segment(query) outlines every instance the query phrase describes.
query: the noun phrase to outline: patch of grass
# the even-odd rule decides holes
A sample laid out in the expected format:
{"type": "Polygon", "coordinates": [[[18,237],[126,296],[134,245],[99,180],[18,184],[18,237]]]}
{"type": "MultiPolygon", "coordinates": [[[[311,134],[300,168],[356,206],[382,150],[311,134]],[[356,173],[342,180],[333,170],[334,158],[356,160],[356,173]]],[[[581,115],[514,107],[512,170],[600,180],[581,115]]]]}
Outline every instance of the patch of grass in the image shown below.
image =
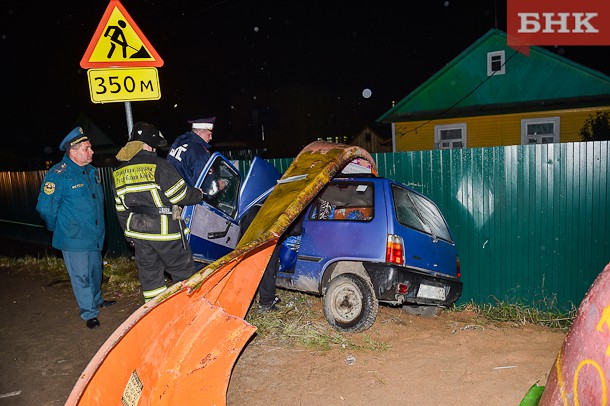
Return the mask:
{"type": "MultiPolygon", "coordinates": [[[[5,268],[9,269],[13,272],[26,274],[47,279],[51,282],[61,280],[69,280],[69,276],[63,258],[50,256],[38,258],[26,256],[22,258],[0,257],[0,268],[5,268]]],[[[137,273],[137,269],[134,261],[128,258],[113,258],[105,260],[104,271],[104,277],[105,281],[103,287],[105,291],[112,291],[127,294],[138,292],[140,288],[140,284],[137,273]]]]}
{"type": "Polygon", "coordinates": [[[450,310],[458,312],[468,310],[482,316],[490,322],[503,322],[518,325],[532,324],[566,331],[571,327],[578,309],[574,306],[567,312],[558,311],[551,303],[547,303],[543,306],[548,310],[540,310],[535,308],[530,305],[519,302],[511,303],[494,298],[496,303],[477,304],[472,301],[455,307],[450,310]]]}
{"type": "Polygon", "coordinates": [[[45,277],[51,280],[64,279],[70,279],[65,266],[64,260],[61,258],[49,256],[38,258],[26,256],[22,258],[0,257],[0,268],[9,268],[13,272],[45,277]]]}
{"type": "Polygon", "coordinates": [[[135,263],[132,259],[123,257],[121,258],[106,259],[104,267],[104,275],[109,278],[105,285],[106,289],[110,289],[125,294],[137,292],[140,290],[140,284],[137,272],[137,268],[135,263]]]}
{"type": "Polygon", "coordinates": [[[246,316],[246,320],[257,327],[257,334],[254,340],[268,341],[288,346],[292,346],[296,343],[310,350],[327,351],[335,348],[344,349],[364,349],[378,351],[386,351],[390,345],[377,341],[365,334],[356,335],[348,333],[341,333],[330,326],[322,314],[320,298],[303,293],[282,290],[282,301],[278,306],[280,311],[267,314],[258,314],[258,304],[253,304],[246,316]]]}

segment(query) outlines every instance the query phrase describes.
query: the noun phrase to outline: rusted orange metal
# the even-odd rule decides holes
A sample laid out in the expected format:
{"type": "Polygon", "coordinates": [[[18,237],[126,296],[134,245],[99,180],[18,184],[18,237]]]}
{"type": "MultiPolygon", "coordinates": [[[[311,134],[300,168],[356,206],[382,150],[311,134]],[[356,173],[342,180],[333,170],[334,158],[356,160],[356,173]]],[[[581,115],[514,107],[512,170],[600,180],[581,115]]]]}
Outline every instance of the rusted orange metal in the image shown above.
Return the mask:
{"type": "Polygon", "coordinates": [[[578,312],[573,324],[564,341],[539,402],[539,406],[564,405],[607,405],[610,386],[610,264],[608,264],[594,282],[585,296],[579,307],[578,312]]]}
{"type": "Polygon", "coordinates": [[[293,162],[273,191],[235,250],[197,273],[187,281],[172,286],[163,294],[140,308],[121,325],[102,346],[78,380],[67,401],[66,405],[224,405],[231,372],[237,358],[255,331],[255,327],[243,320],[254,297],[263,273],[279,237],[324,185],[351,161],[359,159],[377,173],[374,161],[366,151],[358,147],[316,142],[307,146],[293,162]]]}

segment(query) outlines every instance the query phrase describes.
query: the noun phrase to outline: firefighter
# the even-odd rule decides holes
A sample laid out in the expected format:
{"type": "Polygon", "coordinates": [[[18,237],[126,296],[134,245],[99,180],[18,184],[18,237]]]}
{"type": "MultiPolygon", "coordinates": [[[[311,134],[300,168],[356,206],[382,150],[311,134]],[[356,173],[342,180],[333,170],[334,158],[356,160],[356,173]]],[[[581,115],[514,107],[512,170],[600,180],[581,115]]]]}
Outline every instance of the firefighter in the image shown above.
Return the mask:
{"type": "Polygon", "coordinates": [[[157,156],[156,149],[168,145],[158,128],[148,123],[140,122],[134,124],[129,141],[117,154],[117,159],[122,162],[114,172],[114,189],[116,208],[120,224],[128,241],[135,248],[135,259],[145,303],[166,290],[165,271],[171,276],[173,283],[187,279],[197,271],[190,247],[186,242],[183,223],[179,213],[179,206],[198,204],[203,198],[203,192],[199,189],[188,186],[183,178],[169,162],[157,156]]]}

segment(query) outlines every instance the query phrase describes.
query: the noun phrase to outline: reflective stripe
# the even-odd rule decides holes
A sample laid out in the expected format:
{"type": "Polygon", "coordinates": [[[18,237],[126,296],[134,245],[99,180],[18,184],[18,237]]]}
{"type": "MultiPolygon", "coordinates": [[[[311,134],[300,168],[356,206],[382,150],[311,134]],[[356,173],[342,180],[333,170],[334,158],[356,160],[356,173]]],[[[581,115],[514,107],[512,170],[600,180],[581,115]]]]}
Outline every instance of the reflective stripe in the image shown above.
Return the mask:
{"type": "Polygon", "coordinates": [[[181,193],[169,199],[172,204],[174,204],[180,201],[186,196],[187,190],[188,189],[184,188],[181,193]]]}
{"type": "Polygon", "coordinates": [[[120,211],[121,212],[126,210],[124,203],[118,196],[117,196],[114,197],[115,203],[115,207],[116,211],[120,211]]]}
{"type": "Polygon", "coordinates": [[[149,301],[160,294],[166,290],[168,289],[166,288],[168,287],[165,286],[152,290],[147,291],[143,291],[143,294],[145,302],[149,301]]]}
{"type": "Polygon", "coordinates": [[[160,230],[162,235],[168,234],[169,230],[168,216],[166,215],[161,215],[160,218],[160,230]]]}
{"type": "Polygon", "coordinates": [[[162,201],[158,190],[151,190],[151,196],[154,203],[156,207],[163,207],[164,205],[162,201]]]}
{"type": "Polygon", "coordinates": [[[185,187],[186,185],[184,179],[180,179],[176,184],[168,189],[165,193],[166,196],[171,199],[173,195],[179,192],[180,192],[181,187],[183,189],[187,188],[185,187]]]}
{"type": "Polygon", "coordinates": [[[125,236],[142,240],[157,241],[172,241],[181,239],[180,233],[164,234],[152,234],[146,233],[136,232],[129,230],[125,230],[125,236]]]}
{"type": "Polygon", "coordinates": [[[145,184],[141,185],[134,185],[126,186],[121,188],[117,188],[117,195],[120,197],[128,193],[143,192],[149,191],[152,190],[160,189],[160,186],[156,184],[145,184]]]}

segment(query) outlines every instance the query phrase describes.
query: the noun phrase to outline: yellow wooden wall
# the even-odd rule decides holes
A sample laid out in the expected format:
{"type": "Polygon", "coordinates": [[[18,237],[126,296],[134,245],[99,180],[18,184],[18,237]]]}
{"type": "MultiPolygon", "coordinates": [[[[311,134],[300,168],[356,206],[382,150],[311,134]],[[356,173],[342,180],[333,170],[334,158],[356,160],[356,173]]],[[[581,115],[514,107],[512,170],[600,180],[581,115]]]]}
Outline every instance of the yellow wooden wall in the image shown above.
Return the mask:
{"type": "Polygon", "coordinates": [[[425,121],[403,122],[395,123],[396,147],[397,152],[402,151],[434,150],[434,129],[435,125],[460,124],[465,123],[467,127],[467,148],[519,145],[521,144],[521,120],[526,119],[552,117],[560,117],[560,142],[574,142],[581,141],[579,132],[587,118],[599,111],[610,112],[610,106],[605,106],[594,108],[555,110],[540,112],[523,113],[456,118],[425,121]]]}

